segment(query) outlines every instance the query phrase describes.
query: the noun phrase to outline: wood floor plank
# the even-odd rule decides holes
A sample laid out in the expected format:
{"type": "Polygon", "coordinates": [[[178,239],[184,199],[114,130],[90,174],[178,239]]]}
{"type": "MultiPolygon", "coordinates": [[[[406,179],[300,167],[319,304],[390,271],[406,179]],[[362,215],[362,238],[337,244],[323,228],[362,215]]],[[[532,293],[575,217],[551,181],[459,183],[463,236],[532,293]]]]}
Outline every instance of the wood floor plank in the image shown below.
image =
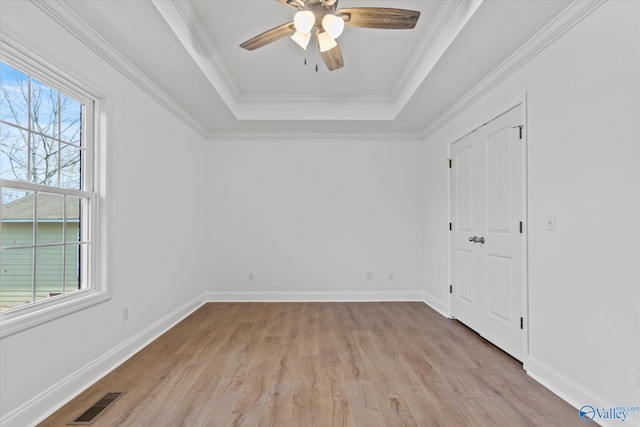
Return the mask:
{"type": "Polygon", "coordinates": [[[380,426],[582,426],[577,411],[526,375],[519,363],[458,322],[446,319],[422,303],[211,303],[205,305],[45,420],[40,426],[65,426],[109,391],[127,392],[95,421],[94,426],[361,426],[365,427],[380,426]]]}

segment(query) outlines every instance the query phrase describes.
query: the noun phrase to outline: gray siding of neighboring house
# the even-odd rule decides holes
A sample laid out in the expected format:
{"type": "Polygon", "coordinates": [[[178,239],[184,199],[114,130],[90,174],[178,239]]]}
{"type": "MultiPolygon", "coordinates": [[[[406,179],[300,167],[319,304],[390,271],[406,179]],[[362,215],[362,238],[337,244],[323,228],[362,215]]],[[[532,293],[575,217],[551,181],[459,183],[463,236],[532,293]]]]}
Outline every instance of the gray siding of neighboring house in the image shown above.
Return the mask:
{"type": "MultiPolygon", "coordinates": [[[[63,245],[48,247],[40,247],[36,248],[35,293],[35,301],[41,300],[61,293],[70,292],[78,289],[78,245],[66,245],[66,258],[63,263],[64,250],[63,245]]],[[[0,255],[0,310],[21,305],[33,301],[33,278],[34,274],[33,257],[33,248],[1,250],[0,255]]],[[[3,222],[1,228],[1,245],[5,248],[32,244],[33,236],[33,222],[3,222]]],[[[61,221],[38,222],[38,244],[57,243],[62,243],[63,226],[61,221]]],[[[78,222],[67,222],[66,240],[71,242],[77,241],[78,233],[78,222]]]]}

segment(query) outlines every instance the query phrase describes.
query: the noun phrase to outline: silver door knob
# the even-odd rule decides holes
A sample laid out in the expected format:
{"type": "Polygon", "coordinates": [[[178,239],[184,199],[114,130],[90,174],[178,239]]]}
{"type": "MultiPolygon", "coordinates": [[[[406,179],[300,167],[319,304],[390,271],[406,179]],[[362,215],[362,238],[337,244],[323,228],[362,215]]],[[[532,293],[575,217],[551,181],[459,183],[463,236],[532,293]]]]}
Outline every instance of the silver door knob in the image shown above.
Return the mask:
{"type": "Polygon", "coordinates": [[[485,242],[485,238],[483,237],[479,237],[481,238],[475,238],[477,239],[476,242],[478,242],[482,244],[486,243],[485,242]]]}
{"type": "Polygon", "coordinates": [[[483,237],[472,236],[471,238],[470,236],[468,240],[471,242],[484,244],[485,242],[485,238],[483,237]]]}
{"type": "Polygon", "coordinates": [[[471,237],[470,236],[468,240],[471,242],[476,242],[477,237],[475,236],[471,237]]]}

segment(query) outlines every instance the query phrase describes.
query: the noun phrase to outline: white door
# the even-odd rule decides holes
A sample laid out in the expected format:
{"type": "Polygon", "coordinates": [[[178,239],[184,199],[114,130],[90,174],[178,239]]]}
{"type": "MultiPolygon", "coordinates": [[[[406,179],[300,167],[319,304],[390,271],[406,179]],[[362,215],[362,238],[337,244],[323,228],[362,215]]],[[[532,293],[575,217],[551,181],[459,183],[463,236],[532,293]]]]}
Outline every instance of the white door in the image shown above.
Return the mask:
{"type": "Polygon", "coordinates": [[[521,126],[521,107],[516,107],[452,144],[451,151],[452,273],[452,312],[453,316],[517,359],[522,361],[524,344],[522,326],[524,309],[523,272],[523,144],[521,126]]]}

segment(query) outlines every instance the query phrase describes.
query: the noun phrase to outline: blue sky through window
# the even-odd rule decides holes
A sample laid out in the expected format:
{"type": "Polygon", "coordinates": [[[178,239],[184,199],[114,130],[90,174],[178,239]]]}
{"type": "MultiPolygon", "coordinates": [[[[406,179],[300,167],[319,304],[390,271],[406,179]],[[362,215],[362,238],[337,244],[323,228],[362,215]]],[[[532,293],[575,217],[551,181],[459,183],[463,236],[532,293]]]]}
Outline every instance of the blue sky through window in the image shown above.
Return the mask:
{"type": "Polygon", "coordinates": [[[58,187],[81,189],[82,135],[82,119],[83,107],[81,103],[6,63],[0,61],[0,178],[10,180],[25,181],[58,187]]]}

